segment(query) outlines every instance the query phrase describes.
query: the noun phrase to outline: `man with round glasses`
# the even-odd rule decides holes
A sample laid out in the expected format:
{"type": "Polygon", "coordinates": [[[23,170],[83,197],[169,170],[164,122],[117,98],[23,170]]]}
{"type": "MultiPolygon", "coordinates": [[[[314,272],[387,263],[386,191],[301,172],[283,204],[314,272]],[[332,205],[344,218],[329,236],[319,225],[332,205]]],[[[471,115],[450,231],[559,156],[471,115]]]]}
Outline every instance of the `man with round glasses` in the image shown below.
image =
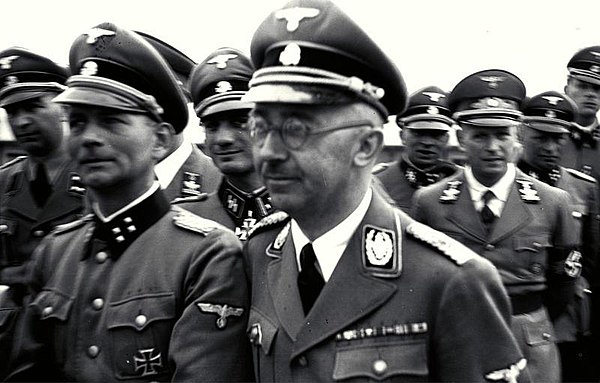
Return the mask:
{"type": "Polygon", "coordinates": [[[407,102],[405,83],[396,67],[368,36],[336,6],[327,0],[293,1],[269,15],[252,38],[251,56],[257,69],[243,100],[256,103],[248,122],[254,147],[254,162],[276,208],[285,211],[269,215],[253,228],[244,248],[252,300],[247,333],[256,350],[253,354],[257,381],[324,381],[354,379],[448,381],[472,381],[513,379],[525,365],[509,327],[509,302],[493,266],[443,234],[416,222],[387,203],[378,192],[371,190],[372,169],[383,144],[382,126],[389,113],[401,114],[407,102]]]}

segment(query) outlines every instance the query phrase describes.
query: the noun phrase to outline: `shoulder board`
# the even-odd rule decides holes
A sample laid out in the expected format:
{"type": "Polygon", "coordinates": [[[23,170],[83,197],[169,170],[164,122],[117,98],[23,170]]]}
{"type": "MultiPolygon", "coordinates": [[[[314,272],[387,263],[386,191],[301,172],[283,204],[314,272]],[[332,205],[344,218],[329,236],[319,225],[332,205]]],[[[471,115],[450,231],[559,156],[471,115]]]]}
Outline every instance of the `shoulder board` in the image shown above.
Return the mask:
{"type": "Polygon", "coordinates": [[[593,183],[597,183],[598,182],[595,178],[580,171],[574,169],[568,168],[564,168],[566,171],[577,178],[593,183]]]}
{"type": "Polygon", "coordinates": [[[371,173],[373,174],[377,174],[385,170],[390,167],[392,163],[376,163],[372,169],[371,173]]]}
{"type": "Polygon", "coordinates": [[[93,214],[89,214],[77,220],[64,224],[58,225],[53,229],[52,233],[55,234],[62,234],[73,230],[81,227],[88,222],[90,222],[93,218],[93,214]]]}
{"type": "Polygon", "coordinates": [[[26,159],[28,157],[26,156],[19,156],[6,163],[1,165],[0,168],[1,169],[7,168],[26,159]]]}
{"type": "Polygon", "coordinates": [[[258,233],[263,231],[267,228],[282,223],[286,221],[290,218],[288,214],[282,211],[277,211],[263,218],[257,223],[256,223],[248,233],[248,240],[252,236],[258,233]]]}
{"type": "Polygon", "coordinates": [[[434,229],[424,224],[417,222],[413,222],[406,227],[406,232],[419,240],[430,245],[444,254],[458,265],[461,266],[472,259],[478,257],[476,253],[459,242],[445,234],[434,229]]]}
{"type": "Polygon", "coordinates": [[[176,198],[171,201],[171,204],[176,204],[190,202],[197,202],[206,200],[208,197],[208,193],[201,193],[201,194],[193,196],[180,197],[176,198]]]}
{"type": "Polygon", "coordinates": [[[175,210],[177,213],[173,218],[173,222],[176,226],[195,232],[206,235],[215,230],[229,230],[220,224],[212,220],[201,217],[186,210],[182,208],[178,208],[175,210]]]}

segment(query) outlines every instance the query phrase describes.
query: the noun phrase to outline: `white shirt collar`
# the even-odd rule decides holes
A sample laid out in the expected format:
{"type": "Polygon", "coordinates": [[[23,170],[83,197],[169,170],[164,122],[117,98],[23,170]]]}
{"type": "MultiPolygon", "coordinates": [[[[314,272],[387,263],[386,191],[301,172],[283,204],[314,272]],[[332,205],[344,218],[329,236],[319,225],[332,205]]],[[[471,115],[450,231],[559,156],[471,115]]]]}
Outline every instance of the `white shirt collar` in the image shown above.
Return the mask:
{"type": "Polygon", "coordinates": [[[491,190],[494,194],[496,198],[491,201],[489,206],[496,216],[500,216],[504,206],[512,189],[516,175],[516,169],[514,163],[508,163],[506,172],[495,184],[490,187],[487,187],[481,184],[475,177],[470,166],[465,166],[465,178],[467,182],[473,203],[474,203],[476,210],[480,211],[483,206],[483,196],[486,191],[491,190]]]}
{"type": "Polygon", "coordinates": [[[150,188],[145,192],[141,195],[125,206],[107,217],[105,217],[100,210],[97,202],[93,203],[92,207],[95,213],[102,222],[105,223],[110,222],[114,218],[120,214],[124,212],[143,201],[159,189],[160,185],[159,181],[154,181],[150,188]]]}
{"type": "MultiPolygon", "coordinates": [[[[346,248],[349,241],[363,219],[369,207],[372,197],[372,192],[369,187],[358,207],[345,219],[333,228],[316,239],[312,242],[313,248],[319,264],[325,283],[329,280],[333,272],[346,248]]],[[[291,220],[291,232],[294,244],[298,269],[300,271],[300,253],[303,247],[310,241],[302,231],[295,220],[291,220]]]]}
{"type": "Polygon", "coordinates": [[[169,185],[179,170],[191,154],[192,152],[192,144],[184,139],[183,143],[175,151],[154,166],[154,170],[162,189],[166,189],[169,185]]]}

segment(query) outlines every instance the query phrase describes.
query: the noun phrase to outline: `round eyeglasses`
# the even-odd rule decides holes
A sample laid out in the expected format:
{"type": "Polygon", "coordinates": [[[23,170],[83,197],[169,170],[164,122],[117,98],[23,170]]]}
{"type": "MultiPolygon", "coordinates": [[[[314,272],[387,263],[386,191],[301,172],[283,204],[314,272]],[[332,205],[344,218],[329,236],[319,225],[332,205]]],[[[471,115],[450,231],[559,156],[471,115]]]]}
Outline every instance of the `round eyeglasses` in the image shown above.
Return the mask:
{"type": "Polygon", "coordinates": [[[293,150],[300,149],[306,142],[309,136],[345,129],[354,128],[362,126],[373,126],[372,122],[365,120],[351,121],[341,125],[328,127],[320,129],[312,129],[308,123],[298,118],[294,117],[287,118],[281,125],[277,126],[269,124],[263,117],[251,116],[248,120],[248,126],[253,144],[259,146],[263,146],[266,139],[270,131],[278,131],[283,142],[286,147],[293,150]]]}

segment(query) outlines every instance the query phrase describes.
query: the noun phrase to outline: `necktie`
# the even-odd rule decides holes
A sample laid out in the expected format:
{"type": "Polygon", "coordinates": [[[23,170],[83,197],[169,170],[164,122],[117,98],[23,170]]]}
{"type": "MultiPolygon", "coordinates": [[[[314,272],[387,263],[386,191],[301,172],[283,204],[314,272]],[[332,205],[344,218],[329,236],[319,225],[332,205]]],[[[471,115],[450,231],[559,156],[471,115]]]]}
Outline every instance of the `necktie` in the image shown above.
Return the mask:
{"type": "Polygon", "coordinates": [[[38,164],[36,168],[35,178],[30,182],[31,190],[32,195],[37,206],[40,207],[44,206],[49,197],[52,192],[52,187],[49,182],[44,164],[38,164]]]}
{"type": "Polygon", "coordinates": [[[495,214],[492,211],[489,207],[489,202],[496,197],[491,190],[487,190],[484,194],[482,198],[484,205],[480,212],[483,222],[486,228],[488,233],[491,231],[494,222],[496,218],[495,214]]]}
{"type": "Polygon", "coordinates": [[[301,270],[298,277],[298,286],[302,302],[305,315],[309,312],[321,291],[325,282],[316,265],[317,260],[311,243],[309,243],[301,249],[300,258],[301,270]]]}

